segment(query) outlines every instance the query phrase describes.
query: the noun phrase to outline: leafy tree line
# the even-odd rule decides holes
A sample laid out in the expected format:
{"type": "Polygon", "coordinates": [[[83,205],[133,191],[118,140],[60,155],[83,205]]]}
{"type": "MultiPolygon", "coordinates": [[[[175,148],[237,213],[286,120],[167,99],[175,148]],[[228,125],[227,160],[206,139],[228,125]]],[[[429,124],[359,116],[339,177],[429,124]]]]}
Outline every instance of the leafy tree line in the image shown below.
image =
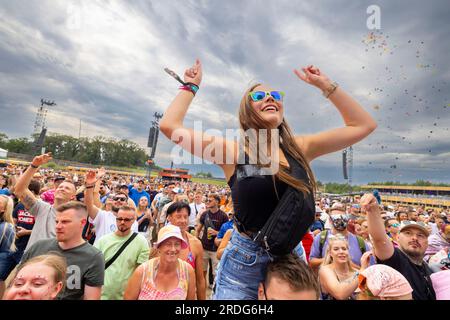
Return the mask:
{"type": "Polygon", "coordinates": [[[417,180],[416,182],[408,184],[409,183],[403,183],[396,181],[397,182],[392,181],[382,182],[373,182],[367,184],[369,185],[375,185],[394,186],[394,185],[401,186],[433,186],[450,187],[450,184],[440,183],[434,183],[429,181],[423,180],[417,180]]]}
{"type": "MultiPolygon", "coordinates": [[[[119,140],[100,136],[89,138],[83,137],[79,139],[72,136],[52,133],[46,137],[44,145],[46,152],[52,152],[54,159],[67,160],[90,164],[112,166],[143,166],[148,157],[143,148],[134,142],[124,139],[119,140]]],[[[18,153],[31,154],[34,140],[22,137],[9,140],[6,134],[0,132],[0,148],[6,149],[10,152],[18,153]]]]}
{"type": "Polygon", "coordinates": [[[342,194],[361,191],[360,187],[358,186],[352,186],[348,184],[332,183],[328,183],[324,184],[324,192],[327,193],[338,194],[342,194]]]}
{"type": "Polygon", "coordinates": [[[206,178],[213,178],[213,176],[210,172],[204,173],[206,172],[200,172],[194,175],[195,177],[206,178]]]}

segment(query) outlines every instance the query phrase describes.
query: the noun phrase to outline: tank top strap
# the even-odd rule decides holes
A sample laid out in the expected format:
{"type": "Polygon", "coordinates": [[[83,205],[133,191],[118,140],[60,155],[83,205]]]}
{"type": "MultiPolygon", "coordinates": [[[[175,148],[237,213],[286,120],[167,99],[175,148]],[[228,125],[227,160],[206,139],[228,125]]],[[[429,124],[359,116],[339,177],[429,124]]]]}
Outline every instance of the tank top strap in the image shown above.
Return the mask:
{"type": "Polygon", "coordinates": [[[188,263],[195,269],[196,264],[196,260],[194,255],[191,249],[189,238],[187,236],[187,241],[188,246],[187,251],[188,249],[188,254],[186,260],[187,264],[188,263]]]}
{"type": "Polygon", "coordinates": [[[178,275],[179,277],[179,287],[185,291],[187,294],[189,278],[189,273],[188,264],[187,262],[180,259],[178,259],[179,263],[178,275]]]}
{"type": "Polygon", "coordinates": [[[154,258],[148,261],[147,276],[146,278],[149,283],[154,287],[156,288],[154,281],[155,280],[154,277],[156,276],[156,272],[155,268],[157,267],[157,259],[159,263],[159,258],[154,258]]]}

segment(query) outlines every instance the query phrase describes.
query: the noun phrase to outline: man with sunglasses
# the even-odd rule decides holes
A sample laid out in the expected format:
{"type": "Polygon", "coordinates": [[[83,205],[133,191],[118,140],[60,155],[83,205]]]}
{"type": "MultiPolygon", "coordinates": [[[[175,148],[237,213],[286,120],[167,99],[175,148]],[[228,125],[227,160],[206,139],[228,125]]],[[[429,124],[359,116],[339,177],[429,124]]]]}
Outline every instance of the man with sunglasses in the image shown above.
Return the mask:
{"type": "Polygon", "coordinates": [[[366,194],[361,199],[361,206],[363,210],[367,212],[367,217],[369,232],[371,237],[374,250],[378,263],[388,265],[403,274],[413,288],[413,300],[436,300],[436,296],[430,276],[432,272],[428,265],[423,260],[428,244],[429,231],[423,223],[412,221],[403,221],[400,226],[398,240],[399,247],[395,248],[385,232],[384,224],[380,215],[381,211],[377,201],[371,194],[366,194]]]}
{"type": "MultiPolygon", "coordinates": [[[[123,193],[116,193],[112,200],[113,200],[111,211],[107,211],[97,208],[94,204],[94,194],[93,190],[96,184],[99,180],[95,171],[91,170],[86,175],[85,181],[86,185],[85,194],[85,203],[87,207],[89,216],[89,222],[93,224],[95,228],[96,237],[95,240],[94,245],[104,236],[114,232],[117,230],[116,217],[120,207],[127,205],[128,201],[127,195],[123,193]]],[[[133,232],[138,232],[138,224],[135,220],[131,227],[133,232]]]]}
{"type": "MultiPolygon", "coordinates": [[[[150,252],[147,241],[142,234],[138,234],[135,239],[131,240],[122,252],[117,258],[105,271],[105,277],[101,295],[101,300],[122,300],[124,291],[126,287],[128,280],[138,266],[148,260],[150,252]]],[[[95,245],[103,254],[106,262],[110,260],[133,234],[131,227],[136,220],[136,213],[133,207],[123,206],[117,212],[116,220],[117,230],[113,233],[108,234],[102,237],[95,245]]]]}

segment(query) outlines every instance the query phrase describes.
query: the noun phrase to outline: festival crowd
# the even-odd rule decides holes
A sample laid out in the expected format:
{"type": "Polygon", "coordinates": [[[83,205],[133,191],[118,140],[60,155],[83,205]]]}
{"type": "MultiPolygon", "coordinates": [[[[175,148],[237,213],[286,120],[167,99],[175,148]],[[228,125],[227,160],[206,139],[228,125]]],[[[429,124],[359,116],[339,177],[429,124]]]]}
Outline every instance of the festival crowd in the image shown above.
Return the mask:
{"type": "MultiPolygon", "coordinates": [[[[6,300],[22,299],[149,300],[205,300],[214,298],[216,272],[235,272],[233,260],[246,261],[246,253],[236,251],[228,262],[221,266],[221,257],[236,229],[230,188],[191,182],[171,181],[108,173],[105,169],[91,170],[85,174],[40,167],[52,159],[49,153],[34,158],[29,166],[9,165],[0,169],[0,295],[6,300]]],[[[335,198],[315,196],[315,220],[292,253],[280,256],[273,256],[258,287],[257,299],[318,300],[412,299],[417,300],[450,299],[450,211],[401,205],[383,205],[378,193],[361,196],[335,198]]]]}

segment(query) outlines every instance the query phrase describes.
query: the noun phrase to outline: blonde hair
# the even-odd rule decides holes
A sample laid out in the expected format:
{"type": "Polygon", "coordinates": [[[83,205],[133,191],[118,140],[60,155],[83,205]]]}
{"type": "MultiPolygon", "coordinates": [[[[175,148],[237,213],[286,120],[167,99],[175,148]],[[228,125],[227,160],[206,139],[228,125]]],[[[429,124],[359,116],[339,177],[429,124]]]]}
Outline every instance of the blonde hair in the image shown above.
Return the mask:
{"type": "MultiPolygon", "coordinates": [[[[281,145],[292,157],[298,161],[301,166],[306,171],[309,181],[306,182],[295,178],[290,175],[286,166],[280,165],[280,170],[274,175],[280,180],[301,192],[305,195],[312,193],[314,194],[316,190],[316,182],[312,171],[303,153],[296,143],[292,132],[284,117],[282,122],[278,127],[281,145]]],[[[249,88],[245,93],[240,103],[239,116],[240,128],[245,131],[249,129],[269,129],[269,124],[251,107],[249,93],[251,92],[257,87],[261,85],[261,83],[257,83],[249,88]]],[[[267,140],[267,144],[271,146],[271,130],[268,130],[267,140]]]]}
{"type": "MultiPolygon", "coordinates": [[[[24,263],[19,266],[14,276],[16,278],[20,271],[24,268],[30,265],[35,264],[41,263],[53,269],[54,273],[53,279],[55,283],[62,282],[62,286],[61,291],[63,291],[65,287],[66,281],[65,282],[66,276],[67,263],[65,257],[56,252],[49,251],[49,253],[31,258],[24,263]]],[[[12,284],[11,280],[10,287],[12,284]]]]}
{"type": "MultiPolygon", "coordinates": [[[[147,197],[145,196],[141,196],[139,199],[138,205],[136,207],[136,211],[139,213],[138,211],[141,210],[141,206],[140,202],[143,198],[147,199],[147,203],[149,204],[149,201],[147,197]]],[[[144,209],[146,209],[149,207],[145,206],[144,209]]]]}
{"type": "MultiPolygon", "coordinates": [[[[333,243],[339,241],[343,241],[345,244],[348,251],[349,251],[349,245],[347,239],[343,236],[339,235],[335,236],[331,235],[329,236],[328,237],[328,243],[326,251],[325,257],[322,264],[323,266],[328,265],[333,263],[333,259],[331,255],[331,250],[333,243]]],[[[348,253],[347,260],[349,271],[354,271],[356,270],[352,267],[351,262],[350,253],[348,253]]]]}
{"type": "MultiPolygon", "coordinates": [[[[0,195],[0,201],[4,202],[5,208],[5,209],[2,215],[0,215],[0,222],[3,221],[7,224],[3,229],[3,231],[0,237],[0,243],[2,242],[5,237],[8,226],[10,226],[13,234],[13,239],[15,239],[15,223],[12,216],[14,204],[13,200],[9,197],[4,195],[0,195]]],[[[11,243],[10,247],[10,251],[16,251],[15,241],[13,240],[11,243]]]]}

